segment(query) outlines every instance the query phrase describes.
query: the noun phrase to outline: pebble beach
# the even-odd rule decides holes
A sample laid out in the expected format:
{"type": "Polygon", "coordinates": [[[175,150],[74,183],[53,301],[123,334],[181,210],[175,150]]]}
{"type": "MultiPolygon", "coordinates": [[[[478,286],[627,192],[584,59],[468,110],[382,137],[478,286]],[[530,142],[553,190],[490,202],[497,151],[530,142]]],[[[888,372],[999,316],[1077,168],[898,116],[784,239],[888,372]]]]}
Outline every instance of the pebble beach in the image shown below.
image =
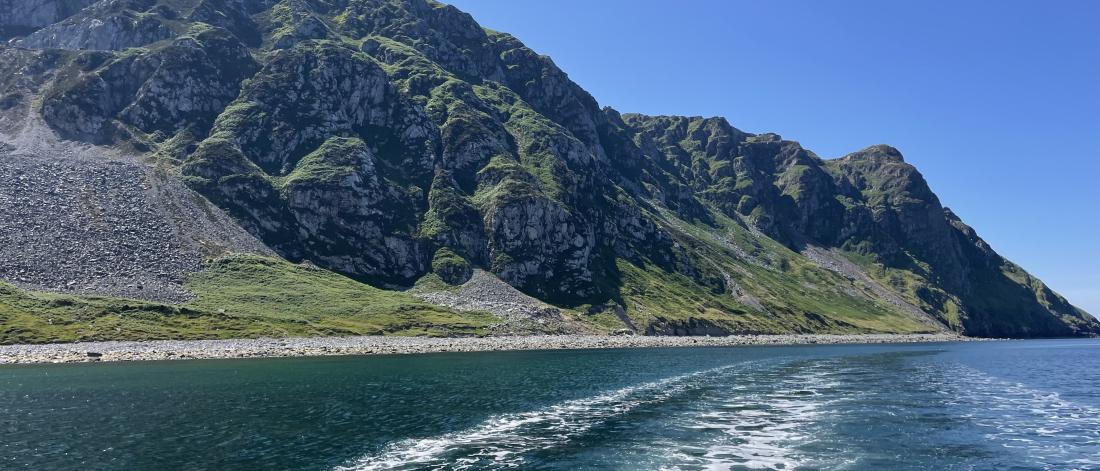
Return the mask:
{"type": "Polygon", "coordinates": [[[0,364],[77,363],[81,362],[216,359],[351,355],[415,354],[419,353],[620,348],[683,347],[765,345],[896,343],[962,341],[974,339],[950,334],[869,334],[847,335],[812,334],[782,334],[778,335],[738,335],[714,337],[555,335],[445,338],[383,336],[196,340],[116,341],[48,344],[0,345],[0,364]]]}

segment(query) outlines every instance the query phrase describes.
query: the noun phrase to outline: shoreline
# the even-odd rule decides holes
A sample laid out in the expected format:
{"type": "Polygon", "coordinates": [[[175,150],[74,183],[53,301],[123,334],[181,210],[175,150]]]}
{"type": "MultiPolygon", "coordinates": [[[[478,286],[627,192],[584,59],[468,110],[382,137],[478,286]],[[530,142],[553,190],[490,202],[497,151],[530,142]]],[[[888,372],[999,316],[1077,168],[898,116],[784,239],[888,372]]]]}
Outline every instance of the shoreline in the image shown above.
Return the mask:
{"type": "Polygon", "coordinates": [[[807,345],[909,343],[983,340],[951,334],[772,334],[768,335],[735,335],[720,337],[553,335],[483,337],[407,337],[385,336],[187,340],[120,341],[0,345],[0,365],[141,361],[263,358],[371,355],[498,351],[684,347],[717,347],[763,345],[807,345]]]}

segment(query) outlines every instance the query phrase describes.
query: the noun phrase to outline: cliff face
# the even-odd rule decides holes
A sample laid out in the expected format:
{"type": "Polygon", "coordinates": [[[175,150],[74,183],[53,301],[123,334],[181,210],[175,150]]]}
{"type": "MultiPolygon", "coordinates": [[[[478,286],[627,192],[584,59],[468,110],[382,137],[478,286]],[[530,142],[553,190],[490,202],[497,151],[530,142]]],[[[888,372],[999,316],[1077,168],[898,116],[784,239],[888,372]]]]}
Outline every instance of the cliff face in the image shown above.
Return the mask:
{"type": "Polygon", "coordinates": [[[463,284],[475,267],[486,270],[522,292],[577,313],[582,323],[647,332],[905,331],[951,329],[973,335],[1038,336],[1100,334],[1100,323],[1000,256],[939,202],[917,170],[890,146],[875,146],[829,161],[777,135],[744,133],[721,118],[628,115],[603,107],[553,64],[509,35],[483,29],[465,12],[425,0],[104,0],[94,3],[58,0],[27,14],[5,14],[25,7],[19,2],[0,3],[2,26],[12,40],[0,52],[0,125],[12,150],[28,128],[43,122],[56,137],[142,156],[205,197],[283,258],[310,263],[389,290],[410,286],[435,271],[451,284],[463,284]]]}

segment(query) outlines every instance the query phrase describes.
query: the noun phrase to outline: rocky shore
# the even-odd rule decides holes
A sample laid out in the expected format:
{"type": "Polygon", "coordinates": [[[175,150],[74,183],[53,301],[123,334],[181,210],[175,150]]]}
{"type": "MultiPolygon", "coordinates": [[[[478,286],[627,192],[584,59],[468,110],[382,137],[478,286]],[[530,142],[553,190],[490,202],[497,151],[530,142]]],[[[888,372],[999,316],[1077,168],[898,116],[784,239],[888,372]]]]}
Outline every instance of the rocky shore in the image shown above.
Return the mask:
{"type": "Polygon", "coordinates": [[[887,343],[964,341],[973,339],[950,334],[878,334],[856,335],[786,334],[782,335],[741,335],[718,337],[602,336],[588,335],[559,335],[459,338],[392,337],[379,336],[296,338],[276,339],[272,338],[182,341],[170,340],[136,342],[132,341],[89,342],[58,344],[0,345],[0,364],[66,363],[108,361],[210,359],[349,355],[408,354],[414,353],[617,348],[769,345],[887,343]]]}

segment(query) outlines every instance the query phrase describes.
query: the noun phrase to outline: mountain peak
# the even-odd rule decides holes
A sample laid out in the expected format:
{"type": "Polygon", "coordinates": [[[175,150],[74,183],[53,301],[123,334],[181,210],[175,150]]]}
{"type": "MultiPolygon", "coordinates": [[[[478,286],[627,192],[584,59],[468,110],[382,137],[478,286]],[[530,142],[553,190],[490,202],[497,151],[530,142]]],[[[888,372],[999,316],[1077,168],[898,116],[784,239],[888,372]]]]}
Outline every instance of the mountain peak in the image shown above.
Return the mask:
{"type": "MultiPolygon", "coordinates": [[[[253,252],[340,275],[386,290],[415,289],[425,299],[453,299],[455,284],[474,294],[491,288],[465,285],[491,276],[553,308],[526,310],[522,320],[503,303],[496,313],[507,328],[688,333],[739,332],[917,332],[949,329],[975,335],[1035,336],[1100,334],[1100,326],[983,244],[974,231],[945,211],[918,172],[892,146],[876,145],[830,161],[774,133],[744,133],[721,117],[649,116],[604,108],[552,62],[509,34],[489,32],[463,11],[426,0],[247,1],[231,0],[52,0],[33,21],[24,21],[25,2],[0,2],[0,29],[21,47],[0,47],[0,175],[16,175],[47,157],[54,172],[36,172],[34,186],[0,178],[0,221],[25,221],[19,228],[0,225],[0,239],[36,242],[0,246],[0,278],[34,290],[141,297],[141,289],[114,268],[133,261],[117,251],[46,271],[30,269],[47,255],[42,246],[81,254],[81,239],[58,229],[40,207],[59,208],[55,219],[67,221],[140,221],[141,228],[169,227],[182,234],[221,234],[224,243],[131,238],[127,227],[95,234],[155,261],[172,257],[159,281],[171,295],[144,298],[189,303],[188,280],[214,268],[210,260],[253,252]],[[129,170],[95,205],[72,204],[73,188],[99,188],[117,160],[129,170]],[[214,217],[157,222],[181,209],[210,208],[214,217]],[[160,196],[141,208],[108,196],[149,191],[160,196]]],[[[431,326],[432,314],[340,312],[345,320],[382,314],[414,326],[431,326]]]]}
{"type": "Polygon", "coordinates": [[[884,144],[877,144],[865,148],[842,157],[843,159],[858,160],[870,160],[892,162],[905,163],[904,158],[899,150],[891,146],[884,144]]]}

